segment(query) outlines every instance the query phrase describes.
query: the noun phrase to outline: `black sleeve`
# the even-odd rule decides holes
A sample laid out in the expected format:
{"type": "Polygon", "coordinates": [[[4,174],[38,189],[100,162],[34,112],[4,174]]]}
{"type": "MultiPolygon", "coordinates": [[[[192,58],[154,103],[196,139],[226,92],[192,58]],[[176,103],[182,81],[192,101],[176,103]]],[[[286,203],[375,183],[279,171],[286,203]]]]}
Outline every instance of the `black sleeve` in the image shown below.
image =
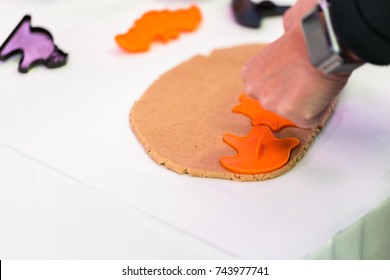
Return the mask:
{"type": "Polygon", "coordinates": [[[390,64],[390,0],[330,0],[330,13],[333,27],[337,36],[342,43],[354,53],[363,60],[370,63],[380,65],[386,65],[390,64]]]}

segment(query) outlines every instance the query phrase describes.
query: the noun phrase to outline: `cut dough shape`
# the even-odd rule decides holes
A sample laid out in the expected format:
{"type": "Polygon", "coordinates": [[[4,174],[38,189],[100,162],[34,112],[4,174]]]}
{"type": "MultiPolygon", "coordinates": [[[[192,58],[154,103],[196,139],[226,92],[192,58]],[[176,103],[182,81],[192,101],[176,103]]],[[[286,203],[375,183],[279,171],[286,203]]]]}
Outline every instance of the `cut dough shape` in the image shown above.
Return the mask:
{"type": "Polygon", "coordinates": [[[193,176],[244,181],[266,180],[280,175],[295,166],[299,159],[303,157],[313,140],[325,123],[333,110],[333,105],[325,115],[319,127],[312,129],[302,129],[295,127],[286,127],[277,132],[272,133],[278,138],[286,138],[293,137],[299,139],[300,145],[292,151],[288,163],[279,169],[271,172],[260,174],[236,174],[225,169],[219,161],[222,156],[234,156],[237,152],[223,142],[223,136],[227,133],[244,136],[252,130],[251,120],[246,116],[232,112],[232,108],[237,105],[239,96],[245,90],[240,74],[241,67],[249,58],[259,52],[266,45],[253,44],[217,50],[206,56],[198,55],[172,69],[163,75],[149,87],[142,97],[134,105],[131,111],[130,120],[133,131],[152,159],[168,168],[181,174],[188,174],[193,176]]]}

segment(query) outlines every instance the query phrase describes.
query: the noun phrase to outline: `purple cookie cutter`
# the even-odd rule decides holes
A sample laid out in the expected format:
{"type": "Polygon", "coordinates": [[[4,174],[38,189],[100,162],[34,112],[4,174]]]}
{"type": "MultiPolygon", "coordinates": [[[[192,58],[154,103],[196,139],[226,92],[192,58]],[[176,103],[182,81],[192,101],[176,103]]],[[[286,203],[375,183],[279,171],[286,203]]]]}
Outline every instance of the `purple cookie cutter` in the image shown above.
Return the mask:
{"type": "Polygon", "coordinates": [[[18,71],[22,73],[27,73],[34,65],[42,64],[50,68],[56,68],[65,65],[67,61],[68,54],[58,49],[54,42],[52,35],[45,29],[37,27],[31,27],[31,16],[27,15],[26,14],[20,22],[1,46],[0,49],[0,61],[3,61],[16,54],[21,54],[22,56],[19,64],[18,71]]]}

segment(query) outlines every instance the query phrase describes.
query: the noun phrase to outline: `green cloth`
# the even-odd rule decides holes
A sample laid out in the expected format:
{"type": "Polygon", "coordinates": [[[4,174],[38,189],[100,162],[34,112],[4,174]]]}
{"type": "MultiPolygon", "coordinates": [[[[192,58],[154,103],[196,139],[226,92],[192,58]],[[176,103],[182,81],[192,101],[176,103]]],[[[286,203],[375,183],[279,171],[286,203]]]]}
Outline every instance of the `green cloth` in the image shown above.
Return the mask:
{"type": "Polygon", "coordinates": [[[307,259],[336,260],[352,260],[361,259],[370,260],[381,259],[390,260],[390,198],[350,227],[336,235],[336,236],[321,248],[307,257],[307,259]]]}

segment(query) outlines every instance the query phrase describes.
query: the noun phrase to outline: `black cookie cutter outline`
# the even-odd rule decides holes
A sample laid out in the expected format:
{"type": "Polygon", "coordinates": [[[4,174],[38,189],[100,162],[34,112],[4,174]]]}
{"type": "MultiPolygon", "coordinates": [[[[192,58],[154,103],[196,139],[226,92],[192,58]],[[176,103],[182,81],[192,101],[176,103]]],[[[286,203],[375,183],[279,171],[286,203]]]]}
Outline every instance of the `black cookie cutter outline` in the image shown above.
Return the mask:
{"type": "Polygon", "coordinates": [[[233,0],[232,5],[233,13],[236,21],[241,25],[251,28],[259,28],[261,24],[262,19],[265,17],[275,16],[284,14],[285,11],[291,7],[289,6],[279,6],[270,1],[266,0],[259,3],[255,3],[249,0],[233,0]]]}
{"type": "Polygon", "coordinates": [[[38,65],[45,65],[46,67],[51,69],[56,68],[63,66],[67,63],[68,59],[68,54],[59,49],[54,43],[54,39],[50,32],[44,28],[38,27],[31,27],[31,20],[32,20],[30,15],[25,15],[0,47],[0,61],[4,61],[13,56],[18,54],[22,55],[19,63],[18,70],[21,73],[26,73],[34,67],[38,65]],[[2,56],[1,53],[8,43],[18,31],[19,29],[26,21],[30,21],[29,27],[30,33],[43,33],[49,37],[53,41],[54,49],[52,53],[57,52],[64,56],[64,60],[57,63],[49,62],[48,58],[44,59],[40,59],[36,60],[30,64],[27,68],[22,67],[21,65],[23,61],[24,55],[24,50],[20,48],[14,50],[7,54],[2,56]]]}

